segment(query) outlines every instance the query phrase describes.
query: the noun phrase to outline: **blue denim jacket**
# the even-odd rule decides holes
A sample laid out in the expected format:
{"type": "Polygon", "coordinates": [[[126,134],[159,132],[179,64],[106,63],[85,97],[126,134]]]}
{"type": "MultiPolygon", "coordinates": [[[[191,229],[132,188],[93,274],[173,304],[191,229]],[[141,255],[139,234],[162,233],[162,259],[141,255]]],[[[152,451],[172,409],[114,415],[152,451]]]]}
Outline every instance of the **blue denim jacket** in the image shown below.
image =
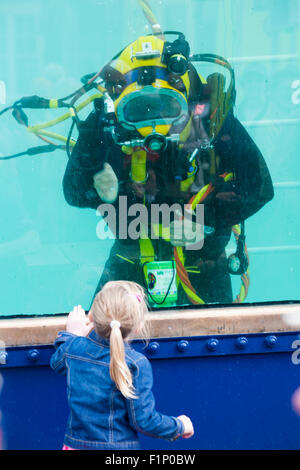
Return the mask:
{"type": "Polygon", "coordinates": [[[137,431],[151,436],[173,440],[183,434],[183,423],[175,417],[167,416],[156,411],[154,397],[151,390],[153,381],[151,364],[146,357],[125,344],[125,353],[126,361],[132,374],[137,399],[125,399],[110,378],[109,369],[110,353],[108,341],[99,337],[94,330],[86,337],[77,336],[64,331],[59,333],[54,344],[56,350],[51,359],[50,364],[53,370],[60,374],[67,376],[68,401],[70,410],[64,441],[65,445],[78,449],[140,449],[137,431]]]}

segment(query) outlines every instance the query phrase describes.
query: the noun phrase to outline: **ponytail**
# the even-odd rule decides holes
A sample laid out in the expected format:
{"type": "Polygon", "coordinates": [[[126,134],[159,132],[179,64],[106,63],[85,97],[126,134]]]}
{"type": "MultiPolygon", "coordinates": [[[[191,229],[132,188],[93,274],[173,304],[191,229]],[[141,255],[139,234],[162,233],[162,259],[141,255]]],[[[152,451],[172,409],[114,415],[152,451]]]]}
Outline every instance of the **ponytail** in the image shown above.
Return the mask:
{"type": "Polygon", "coordinates": [[[145,339],[150,337],[150,333],[149,328],[145,321],[145,317],[148,312],[148,308],[146,302],[146,294],[141,286],[131,281],[108,281],[94,299],[90,312],[96,331],[99,336],[109,340],[110,346],[110,364],[109,369],[111,378],[120,392],[125,398],[132,399],[137,398],[134,388],[132,374],[126,362],[124,341],[128,341],[132,335],[138,333],[140,337],[145,339]]]}
{"type": "Polygon", "coordinates": [[[124,343],[120,327],[120,323],[114,319],[109,326],[111,326],[110,343],[110,374],[111,378],[115,383],[117,387],[124,397],[129,399],[130,398],[132,399],[137,398],[134,392],[134,389],[132,381],[132,376],[125,359],[125,354],[124,343]]]}

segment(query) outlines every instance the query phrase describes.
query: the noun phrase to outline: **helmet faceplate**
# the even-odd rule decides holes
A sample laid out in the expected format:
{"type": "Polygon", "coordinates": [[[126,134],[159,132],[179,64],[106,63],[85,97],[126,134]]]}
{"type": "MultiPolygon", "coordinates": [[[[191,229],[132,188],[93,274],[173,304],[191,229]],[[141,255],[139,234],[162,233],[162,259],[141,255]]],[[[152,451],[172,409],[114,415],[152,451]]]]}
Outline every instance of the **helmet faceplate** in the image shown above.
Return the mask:
{"type": "Polygon", "coordinates": [[[125,48],[109,65],[110,70],[115,70],[118,78],[118,83],[114,90],[114,98],[115,112],[118,123],[128,130],[135,130],[144,137],[154,132],[164,135],[168,135],[172,129],[172,126],[176,126],[176,132],[183,130],[188,122],[188,98],[190,87],[189,76],[187,70],[182,76],[174,75],[162,61],[162,56],[164,41],[156,36],[145,36],[138,39],[125,48]]]}

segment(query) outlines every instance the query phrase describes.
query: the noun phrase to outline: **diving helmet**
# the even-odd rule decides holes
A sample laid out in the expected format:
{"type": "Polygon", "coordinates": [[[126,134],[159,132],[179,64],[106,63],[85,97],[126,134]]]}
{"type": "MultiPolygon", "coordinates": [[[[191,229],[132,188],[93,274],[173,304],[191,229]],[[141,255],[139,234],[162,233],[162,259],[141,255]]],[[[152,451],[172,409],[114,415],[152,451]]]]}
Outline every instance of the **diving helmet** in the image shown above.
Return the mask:
{"type": "Polygon", "coordinates": [[[178,33],[178,38],[172,42],[167,42],[154,34],[140,37],[121,51],[110,63],[103,68],[101,76],[105,83],[105,87],[113,102],[116,121],[118,126],[113,131],[114,140],[121,145],[142,146],[153,151],[158,151],[166,147],[168,140],[177,141],[183,140],[189,126],[190,119],[189,110],[189,100],[191,89],[189,71],[189,46],[182,33],[178,33]]]}

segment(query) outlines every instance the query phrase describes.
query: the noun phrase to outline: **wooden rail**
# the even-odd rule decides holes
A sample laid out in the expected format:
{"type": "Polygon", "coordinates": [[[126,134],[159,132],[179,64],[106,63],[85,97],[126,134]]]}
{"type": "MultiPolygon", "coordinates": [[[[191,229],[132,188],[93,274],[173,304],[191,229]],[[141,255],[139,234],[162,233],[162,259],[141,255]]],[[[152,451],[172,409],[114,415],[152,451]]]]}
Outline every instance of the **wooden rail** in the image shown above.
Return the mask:
{"type": "MultiPolygon", "coordinates": [[[[243,334],[271,332],[300,331],[300,303],[298,304],[254,306],[221,307],[173,310],[165,311],[163,310],[149,313],[148,319],[151,323],[152,338],[181,337],[213,335],[243,334]]],[[[58,332],[65,329],[67,315],[60,316],[8,319],[0,319],[0,342],[7,347],[12,346],[31,345],[52,344],[58,332]]]]}

